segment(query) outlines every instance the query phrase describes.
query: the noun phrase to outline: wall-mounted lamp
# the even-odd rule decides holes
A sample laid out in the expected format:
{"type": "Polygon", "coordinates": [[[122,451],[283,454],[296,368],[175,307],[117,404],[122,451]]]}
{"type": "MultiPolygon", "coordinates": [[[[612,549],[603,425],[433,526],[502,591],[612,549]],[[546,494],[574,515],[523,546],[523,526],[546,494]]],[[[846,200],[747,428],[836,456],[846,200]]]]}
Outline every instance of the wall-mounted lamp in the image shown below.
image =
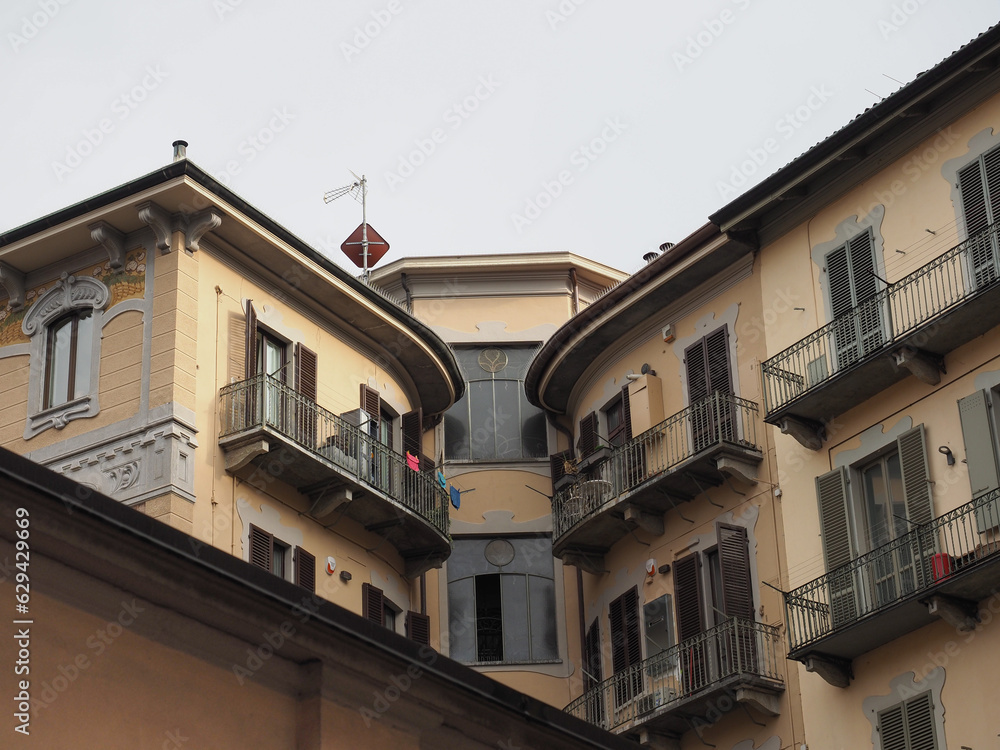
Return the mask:
{"type": "Polygon", "coordinates": [[[666,574],[670,572],[671,568],[670,564],[663,564],[659,566],[658,571],[661,574],[666,574]]]}
{"type": "Polygon", "coordinates": [[[345,582],[348,582],[353,578],[350,572],[346,570],[342,570],[340,573],[340,579],[345,582]]]}
{"type": "Polygon", "coordinates": [[[943,454],[947,457],[947,465],[952,466],[956,464],[956,460],[954,455],[948,446],[940,446],[938,449],[939,452],[943,454]]]}

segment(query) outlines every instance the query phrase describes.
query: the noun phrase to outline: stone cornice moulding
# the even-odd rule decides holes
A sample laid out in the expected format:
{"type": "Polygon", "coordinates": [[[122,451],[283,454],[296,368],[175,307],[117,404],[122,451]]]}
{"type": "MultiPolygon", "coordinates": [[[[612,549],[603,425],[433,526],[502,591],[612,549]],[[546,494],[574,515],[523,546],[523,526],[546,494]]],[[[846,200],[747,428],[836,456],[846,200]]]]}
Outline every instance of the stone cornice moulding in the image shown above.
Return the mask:
{"type": "Polygon", "coordinates": [[[90,307],[96,310],[102,310],[110,298],[110,292],[104,283],[88,276],[76,276],[63,273],[59,281],[39,298],[29,309],[22,322],[22,331],[29,337],[33,336],[55,318],[71,310],[90,307]]]}
{"type": "Polygon", "coordinates": [[[25,274],[17,270],[5,263],[0,262],[0,283],[5,289],[9,298],[10,305],[12,309],[18,309],[23,306],[25,299],[25,274]]]}
{"type": "Polygon", "coordinates": [[[184,225],[185,241],[185,247],[190,253],[200,250],[199,242],[206,233],[215,229],[221,225],[224,214],[216,209],[211,207],[195,214],[187,215],[182,215],[182,221],[184,225]]]}
{"type": "Polygon", "coordinates": [[[138,217],[154,231],[157,247],[163,255],[169,253],[171,249],[170,244],[172,232],[172,224],[170,215],[160,206],[152,201],[147,201],[137,205],[138,217]]]}

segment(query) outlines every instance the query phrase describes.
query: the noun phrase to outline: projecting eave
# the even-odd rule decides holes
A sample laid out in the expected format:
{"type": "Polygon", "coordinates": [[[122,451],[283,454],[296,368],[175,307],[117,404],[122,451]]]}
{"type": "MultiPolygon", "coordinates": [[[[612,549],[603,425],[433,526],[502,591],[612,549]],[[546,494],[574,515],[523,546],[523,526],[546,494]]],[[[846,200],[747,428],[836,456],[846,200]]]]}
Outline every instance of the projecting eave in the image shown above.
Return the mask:
{"type": "Polygon", "coordinates": [[[543,345],[530,366],[525,381],[526,394],[531,403],[556,414],[565,414],[575,386],[595,358],[640,327],[674,301],[727,268],[740,258],[757,249],[753,234],[721,233],[714,224],[706,224],[607,293],[566,323],[543,345]]]}
{"type": "Polygon", "coordinates": [[[947,129],[955,120],[1000,90],[1000,29],[1000,25],[993,27],[911,82],[858,116],[849,123],[710,216],[710,220],[724,231],[739,229],[756,231],[763,247],[815,214],[821,208],[880,171],[928,138],[949,137],[947,129]]]}
{"type": "Polygon", "coordinates": [[[179,160],[157,171],[0,235],[0,261],[16,272],[27,274],[61,260],[69,248],[94,248],[90,225],[100,220],[126,234],[146,227],[136,207],[150,200],[171,215],[191,215],[212,207],[222,214],[222,222],[202,238],[265,278],[284,294],[306,306],[318,316],[350,332],[404,379],[428,416],[446,411],[464,392],[464,383],[450,348],[429,328],[408,314],[397,303],[358,280],[188,160],[179,160]]]}

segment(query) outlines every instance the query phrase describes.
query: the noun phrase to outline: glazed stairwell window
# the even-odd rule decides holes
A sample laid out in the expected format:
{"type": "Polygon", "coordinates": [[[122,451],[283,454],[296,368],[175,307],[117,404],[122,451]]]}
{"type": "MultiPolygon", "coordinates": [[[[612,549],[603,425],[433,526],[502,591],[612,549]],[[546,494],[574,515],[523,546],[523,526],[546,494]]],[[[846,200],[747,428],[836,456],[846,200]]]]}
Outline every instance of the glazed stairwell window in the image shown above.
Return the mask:
{"type": "Polygon", "coordinates": [[[101,331],[103,326],[103,312],[110,295],[104,283],[93,278],[64,275],[62,279],[41,295],[27,311],[22,322],[22,330],[30,339],[31,372],[29,379],[29,405],[24,438],[28,439],[52,426],[59,430],[73,419],[95,416],[99,412],[98,397],[101,331]]]}

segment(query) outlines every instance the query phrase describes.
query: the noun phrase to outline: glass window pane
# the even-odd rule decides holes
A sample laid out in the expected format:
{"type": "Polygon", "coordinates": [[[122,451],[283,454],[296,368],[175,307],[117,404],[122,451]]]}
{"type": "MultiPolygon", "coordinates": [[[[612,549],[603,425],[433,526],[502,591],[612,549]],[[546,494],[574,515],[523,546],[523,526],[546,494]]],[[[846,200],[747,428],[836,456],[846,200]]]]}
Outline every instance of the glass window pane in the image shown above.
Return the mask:
{"type": "Polygon", "coordinates": [[[72,397],[76,398],[88,394],[90,389],[91,358],[93,335],[93,316],[89,312],[77,319],[76,352],[76,364],[72,397]]]}
{"type": "Polygon", "coordinates": [[[870,545],[874,548],[889,541],[888,510],[887,495],[882,464],[879,462],[863,470],[863,480],[868,526],[868,536],[870,545]]]}
{"type": "Polygon", "coordinates": [[[466,663],[476,661],[476,638],[475,615],[474,578],[469,577],[450,583],[448,587],[449,619],[449,632],[450,654],[451,658],[466,663]]]}
{"type": "Polygon", "coordinates": [[[555,596],[554,581],[550,578],[528,576],[531,646],[531,658],[535,660],[551,660],[558,659],[558,649],[555,610],[555,596]]]}
{"type": "Polygon", "coordinates": [[[521,404],[522,436],[523,455],[527,458],[543,458],[548,456],[547,441],[546,419],[543,411],[529,403],[523,391],[523,383],[519,383],[521,404]]]}
{"type": "Polygon", "coordinates": [[[448,411],[445,415],[444,421],[446,452],[446,457],[450,459],[470,459],[470,445],[468,405],[468,394],[464,394],[448,411]]]}
{"type": "Polygon", "coordinates": [[[515,552],[514,558],[510,564],[504,567],[504,573],[530,573],[552,578],[554,574],[551,538],[547,537],[513,537],[508,539],[513,545],[515,552]]]}
{"type": "Polygon", "coordinates": [[[471,456],[472,460],[487,460],[496,457],[496,444],[493,396],[493,385],[492,381],[469,382],[468,389],[470,404],[471,456]]]}
{"type": "Polygon", "coordinates": [[[909,525],[906,520],[907,516],[906,511],[899,453],[894,453],[886,458],[887,482],[891,511],[893,515],[893,526],[896,538],[907,533],[909,525]]]}
{"type": "Polygon", "coordinates": [[[527,661],[532,657],[528,625],[528,611],[526,581],[526,576],[503,574],[501,578],[504,656],[504,661],[527,661]]]}
{"type": "Polygon", "coordinates": [[[472,539],[458,539],[454,541],[452,553],[447,562],[448,580],[451,581],[474,575],[499,572],[495,566],[491,565],[485,557],[485,549],[491,538],[474,538],[472,539]]]}
{"type": "Polygon", "coordinates": [[[516,459],[522,457],[520,437],[520,416],[519,412],[521,385],[519,381],[498,380],[494,382],[495,398],[495,410],[494,414],[495,430],[497,438],[496,445],[496,457],[501,458],[516,459]]]}
{"type": "Polygon", "coordinates": [[[50,330],[48,357],[47,363],[48,373],[48,399],[46,406],[56,406],[66,402],[69,398],[69,365],[71,353],[72,330],[73,318],[68,318],[50,330]]]}

